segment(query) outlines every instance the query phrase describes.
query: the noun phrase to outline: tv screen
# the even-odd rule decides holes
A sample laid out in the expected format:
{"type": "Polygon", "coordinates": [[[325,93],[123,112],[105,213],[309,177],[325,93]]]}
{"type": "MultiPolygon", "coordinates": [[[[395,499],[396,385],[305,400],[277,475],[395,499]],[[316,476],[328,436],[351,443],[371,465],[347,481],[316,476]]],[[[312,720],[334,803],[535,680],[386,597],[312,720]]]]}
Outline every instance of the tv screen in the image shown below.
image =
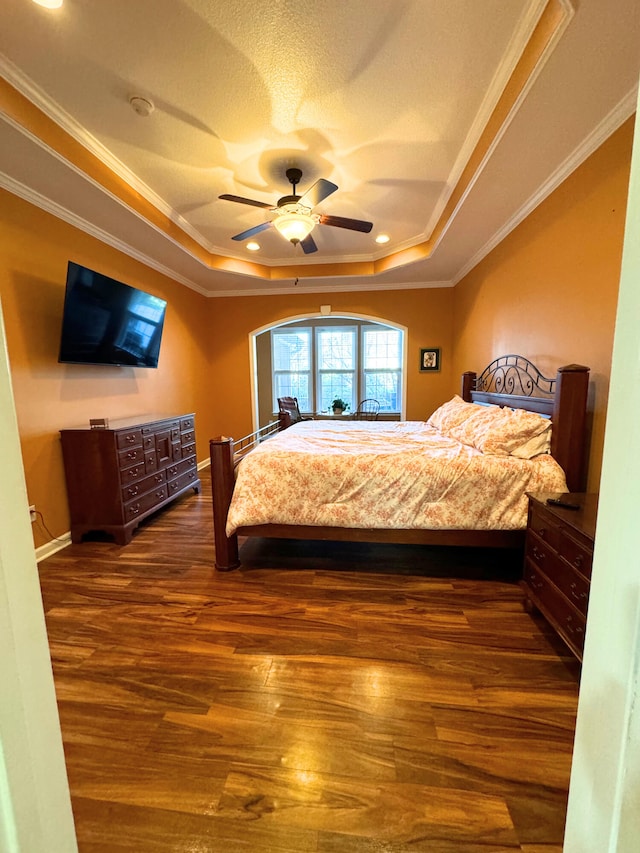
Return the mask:
{"type": "Polygon", "coordinates": [[[67,274],[59,359],[60,363],[94,364],[157,368],[167,301],[69,261],[67,274]]]}

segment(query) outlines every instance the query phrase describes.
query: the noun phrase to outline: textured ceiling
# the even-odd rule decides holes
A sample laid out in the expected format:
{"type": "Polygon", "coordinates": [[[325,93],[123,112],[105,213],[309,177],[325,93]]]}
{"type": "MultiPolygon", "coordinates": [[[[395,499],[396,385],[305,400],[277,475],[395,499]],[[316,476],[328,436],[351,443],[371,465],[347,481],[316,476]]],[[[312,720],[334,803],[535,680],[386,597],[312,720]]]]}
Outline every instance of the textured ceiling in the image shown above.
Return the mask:
{"type": "Polygon", "coordinates": [[[111,0],[107,3],[67,0],[61,10],[48,11],[27,0],[3,0],[0,53],[0,183],[204,293],[275,292],[295,275],[316,289],[423,285],[453,282],[633,111],[639,67],[640,19],[637,0],[584,0],[573,5],[567,0],[314,0],[276,0],[250,4],[243,0],[111,0]],[[339,186],[314,212],[372,221],[370,235],[320,224],[313,232],[319,252],[306,256],[271,228],[258,235],[260,250],[254,254],[231,236],[273,218],[270,210],[218,200],[224,192],[272,204],[291,190],[284,173],[289,165],[302,168],[301,193],[321,176],[339,186]],[[150,100],[155,108],[147,118],[135,114],[128,101],[133,94],[150,100]],[[383,248],[373,239],[383,231],[391,238],[383,248]]]}

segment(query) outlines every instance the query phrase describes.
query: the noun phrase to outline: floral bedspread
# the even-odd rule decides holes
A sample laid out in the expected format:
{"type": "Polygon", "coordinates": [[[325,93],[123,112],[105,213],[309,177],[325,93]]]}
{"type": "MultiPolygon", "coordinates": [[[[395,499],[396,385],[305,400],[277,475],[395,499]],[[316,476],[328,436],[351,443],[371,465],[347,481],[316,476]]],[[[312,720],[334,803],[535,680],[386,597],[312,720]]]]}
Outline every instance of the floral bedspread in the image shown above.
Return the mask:
{"type": "Polygon", "coordinates": [[[448,437],[423,422],[347,422],[309,421],[295,424],[254,448],[238,465],[234,492],[227,520],[227,535],[232,535],[238,527],[269,523],[360,528],[512,530],[526,527],[527,491],[567,491],[566,479],[560,466],[547,454],[528,460],[488,455],[448,437]]]}

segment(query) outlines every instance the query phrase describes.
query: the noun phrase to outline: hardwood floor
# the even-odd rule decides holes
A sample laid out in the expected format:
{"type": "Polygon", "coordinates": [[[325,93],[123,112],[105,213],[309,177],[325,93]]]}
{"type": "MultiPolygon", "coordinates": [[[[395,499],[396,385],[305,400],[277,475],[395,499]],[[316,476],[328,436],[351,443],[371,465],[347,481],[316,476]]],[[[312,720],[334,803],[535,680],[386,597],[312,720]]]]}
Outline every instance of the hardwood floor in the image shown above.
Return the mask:
{"type": "Polygon", "coordinates": [[[514,555],[393,546],[249,541],[242,546],[243,568],[228,574],[214,572],[209,474],[203,471],[203,495],[186,497],[144,524],[126,548],[104,541],[72,545],[39,565],[80,853],[210,853],[408,853],[559,853],[561,849],[578,689],[579,667],[541,618],[524,612],[519,586],[507,577],[520,569],[514,555]]]}

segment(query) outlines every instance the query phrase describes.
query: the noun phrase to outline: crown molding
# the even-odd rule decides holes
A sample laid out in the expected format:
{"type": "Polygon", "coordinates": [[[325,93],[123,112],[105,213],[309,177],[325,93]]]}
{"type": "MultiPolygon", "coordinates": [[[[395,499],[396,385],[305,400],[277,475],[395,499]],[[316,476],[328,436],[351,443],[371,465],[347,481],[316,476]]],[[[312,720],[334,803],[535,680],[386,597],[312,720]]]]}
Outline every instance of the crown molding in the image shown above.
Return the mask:
{"type": "Polygon", "coordinates": [[[161,197],[156,193],[57,103],[51,100],[41,88],[37,85],[4,55],[0,52],[0,76],[4,77],[11,85],[81,145],[89,151],[104,165],[147,201],[173,222],[209,253],[215,253],[216,249],[208,240],[161,197]]]}
{"type": "Polygon", "coordinates": [[[442,230],[433,244],[432,251],[433,253],[456,218],[461,208],[483,172],[487,164],[518,112],[522,104],[550,57],[559,41],[575,14],[575,10],[571,0],[549,0],[549,4],[555,2],[558,6],[562,14],[562,18],[545,45],[540,57],[510,108],[507,115],[493,138],[476,170],[446,222],[442,230]]]}
{"type": "Polygon", "coordinates": [[[31,188],[26,186],[5,173],[0,172],[0,187],[73,226],[148,267],[189,288],[205,296],[210,295],[207,291],[182,275],[178,274],[169,268],[98,227],[31,188]]]}
{"type": "MultiPolygon", "coordinates": [[[[434,208],[421,239],[428,240],[441,217],[452,193],[457,185],[462,173],[476,146],[486,125],[490,118],[519,60],[526,48],[533,32],[549,0],[534,0],[524,14],[502,60],[495,73],[452,169],[446,185],[434,208]]],[[[482,161],[481,168],[485,167],[482,161]]],[[[399,245],[399,249],[405,248],[399,245]]]]}
{"type": "Polygon", "coordinates": [[[460,281],[499,244],[550,195],[636,111],[638,89],[636,85],[565,160],[499,231],[492,236],[454,277],[454,285],[460,281]]]}
{"type": "Polygon", "coordinates": [[[297,284],[293,282],[287,286],[237,289],[211,292],[206,294],[209,298],[217,298],[247,296],[291,295],[298,293],[325,293],[330,294],[350,292],[393,291],[418,289],[451,288],[455,286],[454,281],[440,281],[381,283],[368,282],[360,283],[349,283],[347,278],[344,284],[311,284],[309,279],[299,279],[297,284]]]}

